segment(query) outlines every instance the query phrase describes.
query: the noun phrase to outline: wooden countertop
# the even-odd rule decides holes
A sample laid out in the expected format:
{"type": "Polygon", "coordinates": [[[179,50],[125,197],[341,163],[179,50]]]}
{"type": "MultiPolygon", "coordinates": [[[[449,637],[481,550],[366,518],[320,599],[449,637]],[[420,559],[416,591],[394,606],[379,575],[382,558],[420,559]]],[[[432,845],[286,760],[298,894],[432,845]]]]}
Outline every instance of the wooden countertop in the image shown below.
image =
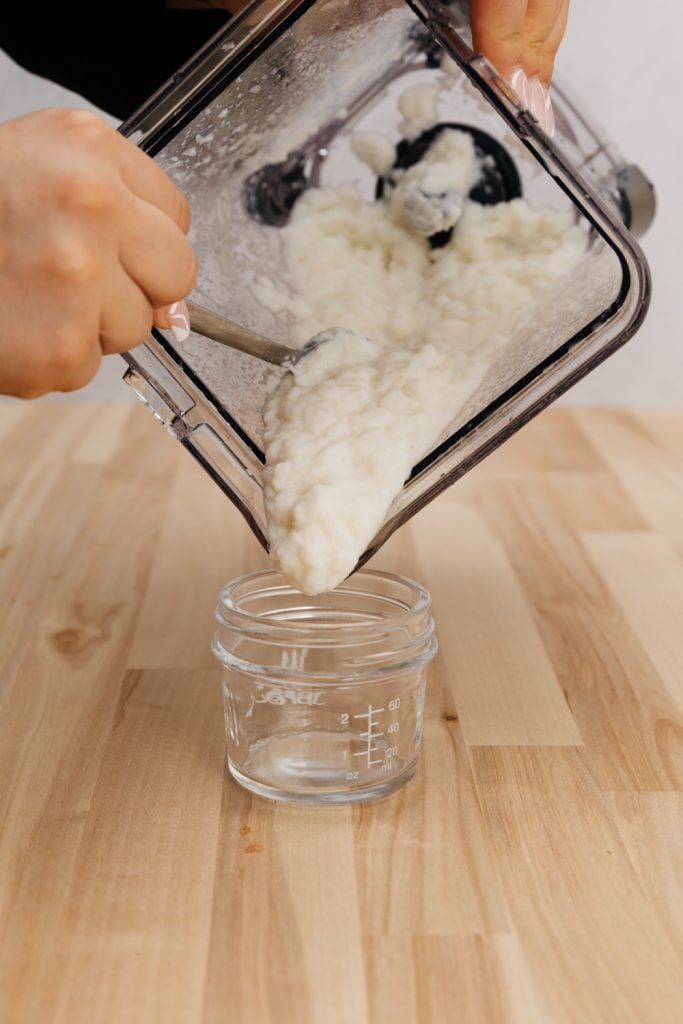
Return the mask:
{"type": "Polygon", "coordinates": [[[683,1009],[683,412],[549,410],[398,533],[373,564],[414,576],[432,591],[441,648],[431,673],[421,769],[406,790],[374,805],[332,809],[277,806],[245,793],[225,775],[220,681],[208,647],[216,594],[224,581],[267,562],[236,512],[187,454],[140,407],[5,403],[0,408],[0,1015],[3,1024],[322,1024],[679,1023],[683,1009]]]}

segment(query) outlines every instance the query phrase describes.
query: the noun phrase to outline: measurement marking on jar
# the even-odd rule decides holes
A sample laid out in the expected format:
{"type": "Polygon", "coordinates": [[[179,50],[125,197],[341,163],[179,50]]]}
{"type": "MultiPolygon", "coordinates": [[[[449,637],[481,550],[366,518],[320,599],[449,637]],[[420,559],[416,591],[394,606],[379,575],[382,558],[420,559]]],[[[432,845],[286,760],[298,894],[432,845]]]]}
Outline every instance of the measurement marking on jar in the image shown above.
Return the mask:
{"type": "Polygon", "coordinates": [[[368,727],[369,727],[372,720],[372,716],[378,714],[383,713],[385,709],[383,708],[373,708],[371,704],[368,707],[368,712],[356,714],[352,717],[357,718],[369,718],[368,727]]]}
{"type": "Polygon", "coordinates": [[[368,768],[382,763],[382,758],[372,760],[372,754],[379,752],[379,748],[373,745],[374,741],[385,734],[375,730],[380,724],[374,716],[378,716],[384,712],[385,708],[375,708],[369,704],[367,712],[355,714],[353,719],[367,719],[367,730],[359,735],[367,740],[367,745],[365,749],[360,751],[354,752],[354,756],[361,756],[366,758],[366,765],[368,768]]]}

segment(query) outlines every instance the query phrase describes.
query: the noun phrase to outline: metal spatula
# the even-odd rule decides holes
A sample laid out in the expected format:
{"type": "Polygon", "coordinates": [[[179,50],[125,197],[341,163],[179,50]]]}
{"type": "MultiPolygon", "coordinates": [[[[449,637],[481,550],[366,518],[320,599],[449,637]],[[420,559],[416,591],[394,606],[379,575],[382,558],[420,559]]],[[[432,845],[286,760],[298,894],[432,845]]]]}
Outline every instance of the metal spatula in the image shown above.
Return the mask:
{"type": "Polygon", "coordinates": [[[323,333],[312,339],[301,349],[293,349],[269,340],[242,326],[225,319],[218,314],[187,299],[191,330],[214,341],[258,358],[271,364],[290,369],[297,364],[300,359],[326,340],[323,333]]]}

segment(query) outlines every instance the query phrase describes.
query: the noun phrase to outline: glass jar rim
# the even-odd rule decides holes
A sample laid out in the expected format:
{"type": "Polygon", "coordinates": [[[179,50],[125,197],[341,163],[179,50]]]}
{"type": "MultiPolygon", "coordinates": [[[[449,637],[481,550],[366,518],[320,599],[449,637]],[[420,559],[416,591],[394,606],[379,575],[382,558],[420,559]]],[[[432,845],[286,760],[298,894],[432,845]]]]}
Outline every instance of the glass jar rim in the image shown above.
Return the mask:
{"type": "MultiPolygon", "coordinates": [[[[274,630],[285,631],[291,638],[309,636],[313,633],[332,633],[340,637],[349,632],[359,639],[376,632],[379,626],[398,628],[413,617],[430,612],[431,596],[426,588],[409,577],[376,569],[361,568],[356,571],[333,591],[312,596],[304,594],[288,583],[284,576],[274,569],[260,569],[246,573],[224,585],[219,592],[215,614],[216,622],[221,626],[238,627],[252,633],[267,633],[274,630]],[[296,596],[322,607],[328,594],[343,594],[349,581],[361,582],[364,578],[402,587],[412,598],[411,603],[402,603],[387,596],[360,591],[367,597],[377,597],[378,602],[394,604],[395,611],[379,620],[375,617],[361,618],[357,621],[344,623],[313,623],[295,618],[276,617],[250,612],[241,607],[236,592],[252,584],[272,582],[270,587],[264,586],[260,593],[265,594],[270,590],[296,596]]],[[[260,592],[254,591],[251,597],[260,592]]]]}
{"type": "Polygon", "coordinates": [[[267,569],[246,574],[233,580],[221,589],[215,615],[219,628],[212,639],[212,649],[216,657],[227,667],[271,679],[290,679],[295,675],[304,685],[306,680],[358,682],[410,670],[431,660],[437,648],[429,591],[414,580],[391,573],[367,569],[359,570],[333,591],[314,596],[304,595],[275,570],[267,569]],[[293,670],[290,658],[282,665],[273,663],[269,654],[275,649],[333,649],[349,652],[346,664],[329,672],[318,668],[311,672],[303,667],[293,670]],[[275,600],[275,605],[254,612],[240,606],[240,601],[249,599],[275,600]],[[233,645],[245,640],[260,645],[261,657],[257,647],[246,660],[233,645]],[[355,597],[365,605],[357,610],[343,600],[355,597]],[[285,597],[298,602],[288,607],[285,597]],[[277,602],[278,594],[284,598],[280,607],[277,602]]]}

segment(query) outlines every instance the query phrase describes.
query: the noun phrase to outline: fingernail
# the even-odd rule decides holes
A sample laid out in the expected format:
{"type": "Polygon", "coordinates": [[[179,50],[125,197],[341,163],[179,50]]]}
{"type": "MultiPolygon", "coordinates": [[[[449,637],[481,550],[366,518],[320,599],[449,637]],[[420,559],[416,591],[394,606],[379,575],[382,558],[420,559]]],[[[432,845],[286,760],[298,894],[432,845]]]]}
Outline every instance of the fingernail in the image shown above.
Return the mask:
{"type": "Polygon", "coordinates": [[[529,90],[530,84],[527,76],[523,69],[520,67],[514,70],[510,76],[510,85],[517,94],[525,107],[529,107],[529,90]]]}
{"type": "Polygon", "coordinates": [[[529,91],[528,108],[546,134],[550,136],[554,136],[555,126],[554,115],[549,90],[542,84],[538,78],[528,79],[529,91]]]}
{"type": "Polygon", "coordinates": [[[169,325],[176,341],[181,344],[187,340],[190,334],[189,313],[187,305],[185,301],[179,301],[169,306],[167,311],[168,315],[169,325]]]}

